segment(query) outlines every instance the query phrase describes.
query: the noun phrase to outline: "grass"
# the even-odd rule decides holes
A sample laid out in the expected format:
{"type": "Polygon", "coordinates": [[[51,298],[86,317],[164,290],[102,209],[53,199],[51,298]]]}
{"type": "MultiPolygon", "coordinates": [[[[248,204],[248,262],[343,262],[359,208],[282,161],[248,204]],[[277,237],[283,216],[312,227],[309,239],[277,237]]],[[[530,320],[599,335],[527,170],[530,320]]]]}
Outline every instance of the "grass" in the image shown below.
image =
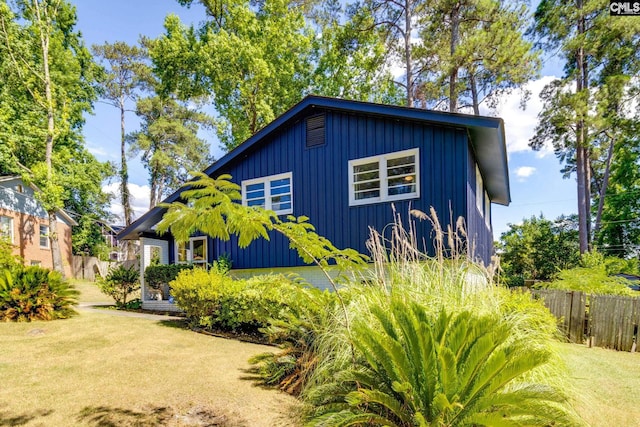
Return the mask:
{"type": "Polygon", "coordinates": [[[636,427],[640,426],[640,405],[638,405],[638,394],[640,390],[640,353],[619,352],[600,348],[589,348],[583,345],[571,344],[558,344],[560,353],[566,363],[574,389],[573,396],[573,401],[575,408],[589,426],[596,427],[615,426],[636,427]]]}
{"type": "Polygon", "coordinates": [[[82,280],[71,280],[71,282],[74,286],[80,293],[79,301],[86,302],[106,303],[115,304],[114,300],[110,297],[101,292],[99,288],[95,282],[93,282],[82,280]]]}
{"type": "Polygon", "coordinates": [[[0,425],[32,426],[49,425],[106,426],[148,425],[296,426],[295,414],[298,408],[296,399],[277,391],[260,388],[247,378],[247,358],[272,348],[202,335],[177,327],[172,323],[89,312],[82,312],[79,316],[65,321],[0,324],[0,379],[0,425]]]}

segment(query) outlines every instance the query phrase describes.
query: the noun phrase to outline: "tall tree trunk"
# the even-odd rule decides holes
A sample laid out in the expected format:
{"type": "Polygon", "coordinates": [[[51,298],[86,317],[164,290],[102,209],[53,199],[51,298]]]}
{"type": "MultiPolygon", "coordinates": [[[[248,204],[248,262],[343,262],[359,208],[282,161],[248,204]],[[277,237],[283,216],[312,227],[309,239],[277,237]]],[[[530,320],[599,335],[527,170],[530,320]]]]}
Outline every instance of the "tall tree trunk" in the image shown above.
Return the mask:
{"type": "MultiPolygon", "coordinates": [[[[132,210],[130,200],[130,193],[128,187],[128,169],[126,156],[125,109],[124,100],[122,97],[119,101],[119,105],[121,118],[121,159],[120,174],[121,182],[120,186],[121,194],[121,200],[123,208],[125,227],[128,227],[132,221],[132,210]]],[[[132,245],[127,241],[122,241],[124,248],[126,260],[133,259],[134,257],[132,245]]]]}
{"type": "Polygon", "coordinates": [[[414,101],[415,91],[413,79],[412,58],[412,52],[411,39],[412,25],[411,21],[412,15],[411,10],[411,0],[405,0],[405,29],[404,33],[405,55],[406,79],[407,101],[407,107],[414,107],[414,101]]]}
{"type": "MultiPolygon", "coordinates": [[[[587,168],[589,164],[589,152],[587,146],[587,136],[585,119],[584,115],[586,112],[583,105],[578,105],[578,114],[576,126],[576,158],[577,188],[579,231],[579,245],[581,254],[589,251],[589,211],[590,207],[589,182],[589,174],[587,168]]],[[[588,91],[588,82],[585,75],[586,67],[584,46],[579,46],[576,51],[576,93],[579,97],[584,91],[588,91]]],[[[580,37],[586,32],[582,0],[578,0],[576,4],[580,14],[578,21],[578,33],[580,37]]]]}
{"type": "Polygon", "coordinates": [[[599,198],[594,230],[594,236],[597,236],[600,230],[601,225],[601,221],[605,198],[608,186],[609,179],[611,166],[614,153],[614,143],[616,139],[612,138],[608,150],[607,157],[603,179],[599,194],[599,198]]]}
{"type": "Polygon", "coordinates": [[[451,62],[451,68],[449,76],[449,112],[457,112],[457,99],[458,95],[456,87],[457,83],[458,66],[454,62],[454,55],[455,55],[459,40],[459,16],[460,6],[457,2],[452,8],[450,13],[451,29],[450,48],[451,62]]]}
{"type": "Polygon", "coordinates": [[[469,75],[469,80],[472,98],[472,102],[474,114],[476,116],[480,115],[478,94],[477,85],[475,78],[475,74],[471,71],[469,75]]]}
{"type": "MultiPolygon", "coordinates": [[[[52,155],[55,133],[55,110],[52,92],[52,83],[49,66],[49,51],[50,41],[48,29],[41,16],[39,0],[33,0],[33,4],[38,24],[43,60],[43,80],[45,91],[45,98],[47,113],[47,132],[45,144],[45,161],[47,169],[47,178],[48,182],[52,182],[53,176],[52,155]]],[[[57,210],[55,206],[48,206],[49,232],[49,237],[53,269],[59,272],[64,276],[64,270],[62,262],[57,230],[57,210]]]]}

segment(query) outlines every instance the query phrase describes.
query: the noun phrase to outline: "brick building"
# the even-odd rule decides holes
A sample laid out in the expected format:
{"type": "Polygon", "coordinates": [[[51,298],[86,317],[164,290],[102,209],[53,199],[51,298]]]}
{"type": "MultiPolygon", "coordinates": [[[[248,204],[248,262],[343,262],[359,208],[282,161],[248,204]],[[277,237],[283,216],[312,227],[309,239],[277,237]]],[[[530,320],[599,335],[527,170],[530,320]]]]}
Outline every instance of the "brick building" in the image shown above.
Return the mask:
{"type": "MultiPolygon", "coordinates": [[[[25,184],[19,176],[0,176],[0,238],[8,239],[14,247],[14,254],[20,256],[26,265],[40,265],[47,268],[52,268],[52,257],[49,236],[50,225],[47,213],[35,196],[36,192],[40,191],[37,187],[25,184]]],[[[66,277],[72,277],[72,252],[71,227],[78,224],[65,212],[61,210],[57,214],[57,227],[62,260],[66,277]]]]}

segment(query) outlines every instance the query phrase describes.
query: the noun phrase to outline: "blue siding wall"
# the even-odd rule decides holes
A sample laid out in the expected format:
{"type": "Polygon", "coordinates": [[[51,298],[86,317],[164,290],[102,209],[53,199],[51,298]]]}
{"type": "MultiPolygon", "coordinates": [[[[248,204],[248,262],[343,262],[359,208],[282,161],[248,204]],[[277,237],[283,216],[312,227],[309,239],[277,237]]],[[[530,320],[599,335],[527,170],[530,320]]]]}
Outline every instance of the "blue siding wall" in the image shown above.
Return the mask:
{"type": "MultiPolygon", "coordinates": [[[[419,147],[420,151],[420,199],[410,200],[411,208],[427,212],[432,205],[444,226],[452,218],[467,214],[469,163],[468,138],[464,130],[332,111],[326,111],[326,145],[307,149],[305,145],[306,130],[304,117],[275,133],[269,139],[255,145],[253,151],[218,173],[230,173],[237,184],[244,180],[292,171],[293,201],[294,216],[307,215],[319,234],[329,238],[338,248],[350,247],[366,254],[365,242],[368,237],[368,226],[381,230],[393,220],[391,202],[349,207],[348,190],[348,161],[355,159],[419,147]]],[[[285,239],[276,234],[270,241],[255,241],[248,248],[239,249],[234,238],[229,242],[214,241],[210,256],[213,260],[221,253],[230,254],[234,268],[261,268],[303,265],[285,239]]],[[[431,226],[428,221],[417,222],[418,237],[429,243],[432,239],[431,226]]],[[[409,207],[409,201],[395,202],[396,210],[406,217],[409,207]]]]}
{"type": "Polygon", "coordinates": [[[476,202],[476,174],[475,170],[476,164],[475,158],[469,145],[467,172],[469,178],[466,191],[467,197],[467,224],[469,240],[472,246],[475,250],[472,256],[475,259],[481,259],[487,266],[491,261],[491,257],[493,254],[493,235],[491,227],[487,226],[484,215],[488,214],[479,211],[476,202]]]}

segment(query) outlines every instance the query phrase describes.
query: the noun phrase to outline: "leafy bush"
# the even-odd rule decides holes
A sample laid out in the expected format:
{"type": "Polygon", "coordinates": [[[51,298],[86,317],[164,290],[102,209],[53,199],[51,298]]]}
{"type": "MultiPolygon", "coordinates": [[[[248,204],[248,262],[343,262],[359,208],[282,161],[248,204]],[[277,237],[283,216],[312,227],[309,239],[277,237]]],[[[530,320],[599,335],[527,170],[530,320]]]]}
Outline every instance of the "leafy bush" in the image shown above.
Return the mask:
{"type": "Polygon", "coordinates": [[[145,284],[154,289],[159,289],[164,285],[168,284],[174,280],[175,280],[179,273],[184,270],[190,270],[194,268],[194,266],[190,264],[169,264],[167,265],[151,265],[146,268],[144,274],[145,284]]]}
{"type": "Polygon", "coordinates": [[[98,281],[98,285],[101,291],[107,295],[113,298],[119,308],[126,308],[128,296],[140,289],[139,277],[139,273],[135,266],[125,267],[122,265],[119,266],[110,270],[105,278],[98,281]]]}
{"type": "Polygon", "coordinates": [[[65,281],[59,273],[36,266],[17,268],[12,271],[6,269],[0,276],[0,320],[11,321],[49,320],[67,318],[75,314],[73,306],[77,304],[78,291],[74,289],[72,285],[65,281]]]}
{"type": "Polygon", "coordinates": [[[604,266],[590,268],[580,267],[568,270],[564,270],[559,273],[557,279],[548,283],[539,283],[537,286],[548,289],[556,289],[580,291],[590,294],[609,295],[632,296],[637,296],[637,292],[628,287],[629,281],[623,278],[608,276],[604,266]]]}
{"type": "Polygon", "coordinates": [[[435,316],[422,305],[394,299],[391,303],[370,306],[374,319],[359,319],[353,324],[351,340],[357,355],[357,361],[335,374],[334,380],[316,390],[318,407],[309,425],[347,425],[425,426],[432,425],[460,426],[529,425],[573,425],[571,418],[561,405],[564,401],[564,397],[547,385],[524,382],[522,376],[547,362],[551,355],[542,348],[530,348],[525,337],[519,337],[511,324],[495,315],[478,315],[470,311],[451,313],[444,309],[435,316]]]}
{"type": "Polygon", "coordinates": [[[236,280],[215,270],[206,271],[199,269],[181,272],[171,284],[173,297],[177,305],[186,312],[192,323],[204,327],[238,332],[259,333],[274,321],[283,318],[307,299],[305,295],[309,293],[321,293],[316,289],[308,288],[282,275],[255,276],[246,280],[236,280]]]}
{"type": "MultiPolygon", "coordinates": [[[[541,288],[580,291],[590,294],[630,296],[637,296],[637,292],[629,288],[630,282],[623,278],[609,275],[609,271],[615,271],[624,267],[627,263],[618,262],[609,258],[605,258],[602,254],[595,252],[593,253],[586,253],[582,255],[580,266],[575,268],[560,271],[557,275],[556,279],[548,283],[544,282],[536,284],[541,288]]],[[[628,264],[632,266],[633,262],[628,264]]]]}
{"type": "Polygon", "coordinates": [[[13,270],[19,268],[23,265],[21,258],[17,256],[13,255],[13,245],[7,240],[0,237],[0,271],[7,270],[13,270]]]}

